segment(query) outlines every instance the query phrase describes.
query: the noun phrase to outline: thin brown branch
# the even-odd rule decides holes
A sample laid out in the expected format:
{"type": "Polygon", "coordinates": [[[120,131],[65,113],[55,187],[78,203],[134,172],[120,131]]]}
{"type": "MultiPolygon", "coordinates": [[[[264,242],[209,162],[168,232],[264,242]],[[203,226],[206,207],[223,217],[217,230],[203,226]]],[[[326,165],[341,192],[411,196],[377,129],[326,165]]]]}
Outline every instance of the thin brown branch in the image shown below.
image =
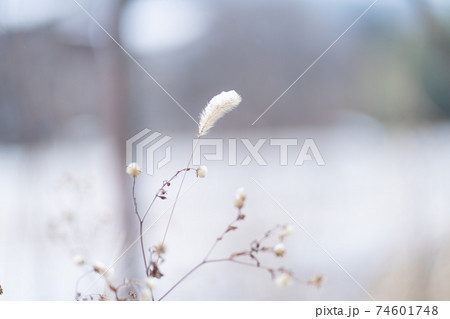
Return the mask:
{"type": "MultiPolygon", "coordinates": [[[[193,158],[194,153],[198,145],[199,139],[200,141],[200,136],[197,138],[194,146],[184,172],[180,185],[178,189],[174,203],[172,207],[171,213],[170,213],[168,222],[166,226],[161,244],[162,245],[164,245],[167,235],[176,206],[186,175],[190,165],[193,158]]],[[[158,264],[160,257],[159,255],[156,261],[156,264],[158,264]]]]}
{"type": "Polygon", "coordinates": [[[216,259],[212,260],[209,260],[205,261],[205,260],[195,266],[182,277],[162,296],[157,300],[160,301],[161,301],[171,292],[181,283],[193,273],[202,266],[208,263],[221,262],[227,261],[230,259],[216,259]]]}
{"type": "Polygon", "coordinates": [[[239,217],[243,215],[241,215],[241,211],[239,208],[239,213],[236,219],[231,222],[227,227],[225,231],[218,237],[217,236],[216,240],[211,247],[205,257],[204,260],[205,261],[207,260],[217,245],[223,238],[227,233],[233,230],[238,229],[233,225],[240,220],[242,219],[239,217]]]}
{"type": "Polygon", "coordinates": [[[89,270],[81,275],[77,280],[75,285],[76,297],[75,299],[78,301],[82,297],[80,293],[78,291],[78,287],[81,280],[89,274],[95,271],[92,269],[89,270]]]}
{"type": "Polygon", "coordinates": [[[137,201],[135,195],[135,189],[136,181],[136,177],[133,177],[132,191],[132,195],[134,207],[135,213],[139,221],[141,222],[142,219],[141,218],[138,211],[137,201]]]}
{"type": "Polygon", "coordinates": [[[138,210],[137,202],[135,194],[136,177],[133,178],[132,190],[132,194],[135,211],[135,213],[138,219],[139,223],[139,234],[141,250],[144,263],[145,270],[146,276],[148,273],[148,266],[146,258],[145,249],[143,239],[143,218],[141,218],[139,213],[138,210]]]}
{"type": "Polygon", "coordinates": [[[168,180],[163,181],[163,184],[158,190],[148,207],[142,219],[144,221],[146,217],[150,211],[157,198],[159,198],[164,195],[165,195],[165,188],[166,186],[170,186],[172,181],[182,172],[184,171],[186,172],[192,170],[193,170],[193,168],[187,167],[180,170],[179,170],[168,180]]]}

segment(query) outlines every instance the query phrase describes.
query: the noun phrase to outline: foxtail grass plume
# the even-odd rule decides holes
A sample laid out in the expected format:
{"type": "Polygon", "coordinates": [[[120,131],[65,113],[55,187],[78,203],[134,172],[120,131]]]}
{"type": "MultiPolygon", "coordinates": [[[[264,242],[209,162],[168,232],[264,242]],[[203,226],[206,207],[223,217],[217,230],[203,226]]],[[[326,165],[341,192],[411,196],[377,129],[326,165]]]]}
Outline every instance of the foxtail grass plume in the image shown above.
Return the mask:
{"type": "Polygon", "coordinates": [[[209,130],[213,127],[216,121],[239,105],[242,100],[241,96],[237,92],[233,90],[226,92],[222,92],[212,98],[204,109],[200,116],[199,128],[199,132],[198,136],[200,137],[207,134],[209,130]]]}

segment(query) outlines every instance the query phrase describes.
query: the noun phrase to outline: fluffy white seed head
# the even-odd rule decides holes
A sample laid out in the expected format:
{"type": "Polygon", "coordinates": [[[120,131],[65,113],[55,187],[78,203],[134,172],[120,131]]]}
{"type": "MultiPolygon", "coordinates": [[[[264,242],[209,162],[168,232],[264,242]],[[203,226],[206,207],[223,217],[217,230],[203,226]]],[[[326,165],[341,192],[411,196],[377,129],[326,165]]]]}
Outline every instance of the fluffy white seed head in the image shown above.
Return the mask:
{"type": "Polygon", "coordinates": [[[239,105],[242,100],[241,96],[237,92],[233,90],[226,92],[222,92],[212,98],[204,109],[200,116],[199,127],[199,137],[207,134],[209,130],[213,127],[216,121],[239,105]]]}
{"type": "Polygon", "coordinates": [[[126,169],[127,174],[135,178],[141,173],[141,169],[139,165],[138,164],[133,162],[128,165],[126,169]]]}
{"type": "Polygon", "coordinates": [[[84,259],[81,255],[78,255],[74,256],[74,263],[79,266],[83,265],[85,263],[84,259]]]}
{"type": "Polygon", "coordinates": [[[94,271],[100,274],[102,274],[106,272],[106,266],[101,262],[96,262],[93,267],[94,271]]]}
{"type": "Polygon", "coordinates": [[[147,278],[145,283],[146,283],[147,288],[152,289],[154,288],[156,281],[154,278],[150,277],[147,278]]]}
{"type": "Polygon", "coordinates": [[[275,280],[277,285],[281,287],[287,287],[291,285],[292,285],[292,276],[288,273],[284,272],[277,276],[275,280]]]}
{"type": "Polygon", "coordinates": [[[110,279],[114,274],[114,268],[110,267],[109,270],[107,266],[106,266],[101,262],[96,262],[93,267],[94,271],[108,279],[110,279]]]}
{"type": "Polygon", "coordinates": [[[207,173],[207,171],[208,171],[206,166],[200,166],[197,170],[197,177],[202,178],[206,177],[207,173]]]}
{"type": "Polygon", "coordinates": [[[287,225],[283,225],[281,229],[281,236],[286,237],[284,236],[289,236],[293,231],[293,226],[289,224],[285,224],[287,225]]]}
{"type": "Polygon", "coordinates": [[[242,187],[236,190],[236,192],[235,197],[236,195],[236,199],[240,199],[244,201],[246,199],[247,195],[244,188],[242,187]]]}
{"type": "Polygon", "coordinates": [[[284,244],[280,243],[276,245],[275,245],[273,249],[274,253],[279,257],[284,257],[286,253],[286,250],[284,244]]]}
{"type": "Polygon", "coordinates": [[[143,291],[142,289],[141,296],[141,300],[146,301],[147,301],[151,300],[152,294],[150,289],[146,288],[143,291]]]}
{"type": "Polygon", "coordinates": [[[244,203],[245,202],[241,199],[235,199],[235,207],[239,209],[241,209],[243,207],[244,203]]]}
{"type": "Polygon", "coordinates": [[[244,204],[246,197],[247,196],[245,191],[244,188],[240,187],[242,188],[237,189],[235,195],[235,207],[238,207],[236,208],[241,209],[244,205],[244,204]]]}

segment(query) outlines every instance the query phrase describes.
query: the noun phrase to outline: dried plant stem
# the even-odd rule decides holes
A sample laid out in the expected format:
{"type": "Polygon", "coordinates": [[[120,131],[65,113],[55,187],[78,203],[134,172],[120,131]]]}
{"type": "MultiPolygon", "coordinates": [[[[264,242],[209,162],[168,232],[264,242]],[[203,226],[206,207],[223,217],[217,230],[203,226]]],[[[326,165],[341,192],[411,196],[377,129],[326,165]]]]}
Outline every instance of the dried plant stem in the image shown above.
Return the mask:
{"type": "Polygon", "coordinates": [[[82,297],[80,293],[79,295],[78,289],[78,285],[79,286],[81,280],[89,274],[95,272],[91,269],[90,269],[79,277],[76,282],[75,286],[76,298],[77,301],[82,297]]]}
{"type": "Polygon", "coordinates": [[[144,244],[143,239],[143,226],[144,218],[141,218],[139,213],[138,210],[137,202],[136,198],[135,193],[136,178],[134,176],[133,181],[132,190],[132,194],[135,211],[135,213],[138,219],[139,223],[139,234],[141,250],[145,269],[146,276],[148,276],[148,272],[149,266],[148,266],[146,257],[144,244]]]}
{"type": "Polygon", "coordinates": [[[204,261],[206,261],[209,257],[212,252],[215,248],[220,240],[218,239],[221,237],[217,238],[213,245],[211,247],[207,254],[203,260],[204,261]]]}
{"type": "Polygon", "coordinates": [[[225,235],[226,234],[232,230],[234,230],[234,225],[237,221],[241,220],[239,219],[241,215],[240,210],[239,213],[238,217],[229,224],[226,229],[220,236],[216,238],[216,240],[211,247],[203,260],[204,261],[206,261],[209,257],[217,245],[223,238],[225,235]]]}
{"type": "Polygon", "coordinates": [[[139,226],[139,231],[141,250],[142,253],[144,264],[146,276],[148,276],[149,266],[147,263],[145,251],[143,239],[143,223],[144,222],[140,221],[139,226]]]}
{"type": "Polygon", "coordinates": [[[139,220],[140,222],[141,220],[141,218],[138,211],[137,202],[135,194],[136,178],[137,177],[133,177],[132,192],[133,201],[135,212],[136,215],[139,220]]]}
{"type": "MultiPolygon", "coordinates": [[[[213,259],[207,260],[217,245],[223,238],[227,233],[236,229],[238,229],[233,225],[244,218],[244,216],[239,208],[238,216],[227,226],[225,231],[218,237],[216,239],[204,258],[200,263],[195,266],[187,273],[167,291],[158,301],[162,300],[166,296],[182,282],[200,267],[208,263],[219,262],[230,261],[234,261],[233,257],[218,259],[213,259]]],[[[255,267],[256,265],[251,264],[255,267]]]]}
{"type": "Polygon", "coordinates": [[[159,189],[152,200],[143,217],[142,220],[145,220],[146,217],[150,211],[157,198],[159,198],[163,193],[163,191],[165,187],[170,185],[173,180],[182,172],[184,171],[186,172],[192,169],[192,168],[187,167],[177,171],[169,180],[164,181],[162,186],[159,189]]]}
{"type": "Polygon", "coordinates": [[[238,221],[243,220],[245,216],[239,207],[238,216],[229,224],[225,230],[215,241],[202,261],[191,269],[183,276],[161,297],[157,300],[161,301],[180,284],[199,268],[208,263],[223,262],[230,262],[245,266],[257,268],[267,271],[273,279],[277,271],[283,273],[287,272],[296,280],[303,283],[309,283],[309,282],[296,278],[293,276],[292,272],[284,268],[275,268],[262,265],[256,256],[260,252],[272,252],[273,250],[266,247],[261,247],[262,243],[270,237],[275,229],[280,228],[277,226],[266,232],[260,240],[253,241],[249,250],[244,250],[233,254],[227,258],[215,259],[208,259],[220,241],[222,241],[226,234],[237,229],[235,225],[238,221]],[[238,257],[246,257],[250,258],[252,262],[237,260],[238,257]]]}
{"type": "MultiPolygon", "coordinates": [[[[193,158],[194,153],[198,145],[199,139],[200,141],[200,136],[198,136],[196,140],[191,154],[184,173],[179,187],[176,195],[174,203],[172,207],[171,213],[170,213],[168,222],[166,226],[161,245],[164,245],[172,218],[174,214],[175,208],[178,201],[179,196],[188,170],[193,158]]],[[[156,264],[157,263],[159,262],[160,256],[158,256],[156,264]]]]}
{"type": "Polygon", "coordinates": [[[195,266],[181,278],[162,296],[157,300],[160,301],[161,301],[181,283],[193,273],[202,266],[208,263],[219,262],[227,261],[230,259],[214,259],[210,260],[204,260],[200,263],[195,266]]]}
{"type": "Polygon", "coordinates": [[[266,270],[272,275],[274,273],[276,269],[264,266],[262,266],[258,264],[250,263],[237,260],[231,257],[226,258],[205,260],[204,260],[195,266],[176,282],[165,294],[158,299],[158,301],[161,301],[170,293],[180,284],[199,268],[206,264],[212,263],[225,262],[230,262],[242,265],[261,269],[266,270]]]}
{"type": "Polygon", "coordinates": [[[132,194],[135,213],[138,219],[139,223],[139,234],[141,250],[145,268],[145,273],[147,277],[150,275],[150,265],[147,261],[145,250],[143,235],[143,225],[146,218],[157,198],[160,198],[164,193],[164,189],[166,186],[170,186],[170,184],[180,173],[184,171],[186,175],[186,172],[192,169],[188,167],[177,171],[169,180],[164,181],[162,186],[158,190],[151,202],[144,215],[141,217],[138,210],[137,202],[135,192],[136,181],[136,177],[133,178],[132,190],[132,194]]]}

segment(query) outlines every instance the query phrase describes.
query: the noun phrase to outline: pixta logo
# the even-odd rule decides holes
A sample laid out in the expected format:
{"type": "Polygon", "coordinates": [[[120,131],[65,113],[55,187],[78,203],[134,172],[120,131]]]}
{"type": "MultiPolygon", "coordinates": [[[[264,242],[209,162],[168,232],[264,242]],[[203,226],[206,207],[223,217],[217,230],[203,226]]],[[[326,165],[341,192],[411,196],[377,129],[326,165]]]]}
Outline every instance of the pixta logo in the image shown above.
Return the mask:
{"type": "MultiPolygon", "coordinates": [[[[247,166],[252,162],[260,166],[264,166],[268,165],[268,153],[273,162],[275,151],[278,158],[278,165],[285,166],[290,165],[301,166],[306,162],[312,162],[319,166],[326,165],[321,153],[314,140],[310,138],[301,141],[291,138],[266,138],[253,141],[247,138],[235,139],[214,139],[202,138],[192,140],[192,164],[196,166],[200,165],[203,159],[207,161],[227,161],[229,166],[247,166]],[[293,150],[295,153],[295,162],[293,157],[289,158],[289,150],[292,156],[293,150]],[[261,151],[265,146],[265,152],[261,151]]],[[[165,166],[170,162],[172,154],[171,146],[167,145],[172,137],[163,135],[158,132],[153,132],[149,129],[144,129],[126,141],[126,159],[128,163],[136,162],[149,175],[154,175],[155,171],[165,166]]]]}
{"type": "Polygon", "coordinates": [[[279,165],[284,166],[288,166],[288,150],[296,149],[297,155],[293,166],[301,166],[307,161],[315,161],[316,165],[323,166],[326,164],[314,140],[310,138],[306,139],[301,144],[297,139],[287,138],[259,139],[253,143],[248,139],[228,139],[226,144],[223,139],[202,139],[193,141],[193,165],[200,165],[202,154],[202,147],[208,147],[209,150],[213,149],[213,152],[209,151],[203,155],[204,159],[210,161],[224,161],[224,148],[228,147],[228,165],[234,166],[236,165],[247,166],[253,161],[260,166],[264,166],[269,165],[261,152],[262,148],[268,143],[271,148],[271,152],[278,152],[279,158],[279,165]],[[244,149],[245,157],[238,161],[237,153],[239,148],[244,149]]]}

